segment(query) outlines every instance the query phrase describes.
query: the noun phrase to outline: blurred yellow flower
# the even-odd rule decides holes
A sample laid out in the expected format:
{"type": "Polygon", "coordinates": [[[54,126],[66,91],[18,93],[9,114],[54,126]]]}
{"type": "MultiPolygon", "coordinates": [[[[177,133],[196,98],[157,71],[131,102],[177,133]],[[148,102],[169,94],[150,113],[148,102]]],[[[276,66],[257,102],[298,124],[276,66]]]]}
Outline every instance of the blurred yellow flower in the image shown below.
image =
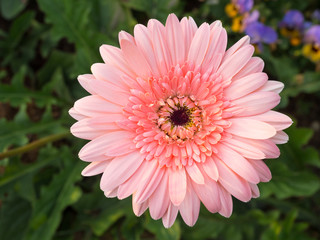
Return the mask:
{"type": "Polygon", "coordinates": [[[305,44],[302,50],[303,55],[310,59],[311,61],[315,62],[319,62],[320,60],[320,46],[315,44],[305,44]]]}
{"type": "Polygon", "coordinates": [[[231,18],[235,17],[235,15],[236,17],[238,13],[238,9],[236,5],[232,3],[230,3],[226,5],[225,10],[226,14],[231,18]]]}

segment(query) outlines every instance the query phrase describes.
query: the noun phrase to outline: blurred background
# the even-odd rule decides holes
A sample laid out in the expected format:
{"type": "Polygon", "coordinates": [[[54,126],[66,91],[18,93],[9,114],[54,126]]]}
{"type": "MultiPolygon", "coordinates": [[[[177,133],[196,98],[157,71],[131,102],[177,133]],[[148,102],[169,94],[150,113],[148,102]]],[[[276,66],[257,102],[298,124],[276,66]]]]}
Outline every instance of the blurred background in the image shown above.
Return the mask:
{"type": "Polygon", "coordinates": [[[260,239],[299,240],[320,239],[320,162],[319,158],[320,134],[320,28],[320,2],[316,0],[262,0],[248,1],[212,0],[53,0],[0,0],[0,216],[0,240],[30,239],[35,240],[58,239],[92,240],[105,239],[224,239],[241,240],[260,239]],[[130,197],[125,200],[107,199],[99,188],[100,176],[84,178],[79,174],[86,164],[79,160],[77,153],[86,142],[70,136],[69,129],[74,122],[67,112],[75,100],[87,95],[75,78],[80,74],[89,73],[91,64],[102,61],[98,49],[103,43],[118,46],[117,36],[120,29],[132,33],[134,25],[138,23],[146,24],[149,18],[156,18],[164,23],[168,14],[173,12],[179,17],[192,16],[198,25],[220,19],[228,32],[229,46],[246,34],[250,35],[256,48],[255,54],[265,60],[265,70],[271,79],[282,81],[286,87],[281,94],[282,100],[278,110],[294,118],[294,124],[287,131],[290,142],[280,147],[281,153],[280,159],[265,160],[273,175],[271,182],[259,184],[262,196],[246,204],[234,199],[234,213],[229,219],[209,213],[202,205],[199,220],[193,228],[187,227],[179,217],[171,229],[164,229],[161,222],[152,220],[147,212],[139,218],[132,213],[130,197]]]}

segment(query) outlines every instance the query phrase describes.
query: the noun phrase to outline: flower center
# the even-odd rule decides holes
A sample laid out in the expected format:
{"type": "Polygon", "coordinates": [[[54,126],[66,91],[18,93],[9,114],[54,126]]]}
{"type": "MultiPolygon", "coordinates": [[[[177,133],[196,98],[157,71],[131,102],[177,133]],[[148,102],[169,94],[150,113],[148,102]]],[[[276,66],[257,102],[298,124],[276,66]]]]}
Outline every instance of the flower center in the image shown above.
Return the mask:
{"type": "Polygon", "coordinates": [[[157,112],[158,118],[156,121],[157,126],[161,131],[165,133],[169,142],[176,141],[176,140],[183,141],[193,138],[194,135],[201,130],[202,126],[202,110],[196,101],[193,100],[193,97],[187,96],[173,96],[159,102],[160,107],[157,112]]]}
{"type": "Polygon", "coordinates": [[[182,126],[186,125],[190,120],[190,110],[189,110],[185,107],[183,107],[176,110],[171,114],[170,118],[171,122],[175,125],[182,126]]]}

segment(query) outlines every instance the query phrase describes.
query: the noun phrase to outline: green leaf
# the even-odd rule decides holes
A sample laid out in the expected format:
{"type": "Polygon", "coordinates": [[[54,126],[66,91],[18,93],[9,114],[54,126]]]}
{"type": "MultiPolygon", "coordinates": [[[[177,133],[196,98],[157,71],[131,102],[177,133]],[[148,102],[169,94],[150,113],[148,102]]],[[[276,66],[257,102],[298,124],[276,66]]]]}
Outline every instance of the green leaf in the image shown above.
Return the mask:
{"type": "Polygon", "coordinates": [[[309,171],[300,171],[302,170],[295,171],[290,169],[284,164],[277,161],[273,161],[269,164],[273,177],[271,181],[267,183],[263,183],[259,184],[261,192],[261,197],[264,198],[268,197],[273,194],[278,198],[282,199],[294,196],[298,197],[299,196],[310,196],[320,189],[320,183],[319,178],[309,171]]]}
{"type": "Polygon", "coordinates": [[[124,2],[127,6],[136,10],[146,12],[150,18],[156,18],[161,21],[164,21],[169,13],[173,12],[173,10],[176,6],[178,2],[177,0],[131,0],[124,2]]]}
{"type": "MultiPolygon", "coordinates": [[[[26,237],[29,240],[42,240],[51,239],[60,223],[63,211],[66,207],[76,202],[80,198],[82,193],[79,187],[75,186],[75,184],[81,177],[80,173],[84,163],[79,162],[69,164],[63,167],[61,171],[57,175],[53,176],[53,180],[46,186],[41,189],[40,199],[33,203],[33,212],[26,237]]],[[[64,147],[64,150],[60,152],[60,159],[74,159],[68,149],[64,147]]]]}
{"type": "Polygon", "coordinates": [[[73,0],[66,1],[54,0],[38,0],[39,8],[45,13],[47,21],[53,24],[53,29],[54,35],[62,37],[67,37],[69,41],[73,42],[83,50],[85,54],[85,58],[87,66],[90,66],[97,58],[98,53],[95,53],[97,49],[92,46],[92,42],[90,39],[89,32],[90,26],[88,25],[89,15],[91,8],[90,1],[78,0],[77,1],[73,0]]]}
{"type": "MultiPolygon", "coordinates": [[[[27,11],[22,15],[16,19],[15,19],[10,28],[8,38],[7,37],[8,43],[13,47],[11,48],[16,47],[22,38],[22,37],[31,25],[31,23],[35,16],[35,12],[31,11],[27,11]]],[[[12,0],[15,1],[17,0],[12,0]]]]}
{"type": "Polygon", "coordinates": [[[169,240],[177,240],[181,239],[181,230],[179,222],[177,221],[173,224],[171,228],[168,229],[164,228],[161,220],[156,221],[150,218],[149,217],[149,221],[146,221],[144,225],[145,229],[154,234],[158,240],[164,239],[169,240]]]}
{"type": "Polygon", "coordinates": [[[98,32],[103,34],[104,38],[104,42],[106,42],[106,36],[111,37],[110,42],[113,39],[117,39],[118,34],[119,30],[132,31],[133,27],[137,23],[132,17],[130,11],[126,11],[126,9],[122,6],[120,1],[108,0],[100,1],[102,0],[92,0],[92,10],[90,14],[90,18],[94,27],[98,32]]]}
{"type": "Polygon", "coordinates": [[[297,84],[298,85],[297,88],[301,91],[299,92],[311,93],[315,93],[320,91],[320,80],[319,82],[320,77],[320,73],[318,72],[306,72],[303,74],[303,78],[301,83],[297,84]]]}
{"type": "Polygon", "coordinates": [[[12,162],[9,163],[5,168],[5,172],[2,176],[1,174],[0,183],[0,188],[4,188],[8,185],[15,182],[23,177],[24,177],[30,174],[34,174],[34,173],[54,160],[55,160],[59,152],[57,150],[53,151],[52,150],[51,148],[47,147],[42,149],[41,149],[39,153],[39,160],[32,164],[28,164],[20,163],[22,162],[16,160],[12,162]],[[48,153],[52,154],[50,155],[46,154],[48,153]]]}
{"type": "Polygon", "coordinates": [[[33,11],[27,11],[16,19],[15,19],[10,28],[9,32],[4,39],[0,44],[0,56],[3,58],[0,65],[4,66],[10,63],[16,67],[17,63],[21,64],[20,60],[25,60],[30,58],[30,57],[33,53],[33,47],[36,39],[29,38],[25,38],[23,42],[23,48],[19,45],[21,41],[23,36],[30,27],[31,23],[34,18],[35,14],[33,11]],[[31,50],[31,53],[27,52],[31,50]]]}
{"type": "Polygon", "coordinates": [[[287,215],[286,213],[285,219],[278,219],[272,222],[269,226],[269,228],[266,228],[264,232],[262,233],[261,238],[263,240],[275,239],[280,240],[288,240],[286,239],[295,240],[316,240],[308,235],[305,231],[308,227],[308,224],[306,223],[297,222],[298,212],[296,209],[292,209],[287,215]]]}
{"type": "Polygon", "coordinates": [[[132,210],[129,208],[128,199],[119,201],[118,199],[106,199],[101,190],[99,190],[99,194],[102,198],[103,197],[101,204],[98,209],[94,208],[94,206],[90,206],[94,209],[98,210],[99,214],[94,216],[90,216],[87,220],[86,222],[90,227],[95,235],[97,236],[101,236],[116,222],[122,217],[126,215],[129,211],[130,214],[132,210]]]}
{"type": "Polygon", "coordinates": [[[43,67],[37,72],[37,78],[39,82],[39,83],[43,84],[48,83],[48,79],[54,82],[56,80],[54,76],[55,72],[59,69],[65,69],[70,71],[69,66],[72,65],[72,64],[74,60],[74,56],[69,53],[64,52],[56,50],[53,50],[43,67]]]}
{"type": "MultiPolygon", "coordinates": [[[[58,69],[50,74],[46,79],[46,85],[42,89],[37,91],[29,89],[24,86],[24,80],[28,77],[27,72],[26,66],[22,66],[19,70],[14,76],[10,85],[6,84],[0,84],[0,102],[9,102],[11,106],[15,107],[19,107],[24,104],[28,103],[35,102],[37,106],[42,107],[54,104],[66,105],[67,101],[71,106],[71,97],[66,86],[60,69],[58,69]],[[54,90],[57,91],[58,97],[52,95],[54,90]]],[[[46,76],[47,74],[42,73],[46,76]]],[[[58,67],[56,65],[55,69],[58,67]]]]}
{"type": "Polygon", "coordinates": [[[1,0],[1,14],[5,19],[9,20],[13,18],[18,14],[25,8],[27,4],[27,0],[1,0]]]}
{"type": "Polygon", "coordinates": [[[64,121],[62,120],[56,120],[51,118],[51,112],[49,108],[45,114],[42,120],[38,122],[34,122],[30,121],[25,111],[26,106],[22,106],[19,112],[13,122],[9,122],[4,119],[0,119],[0,151],[2,151],[8,147],[12,145],[19,146],[26,144],[28,141],[27,134],[38,134],[39,137],[53,133],[59,133],[66,131],[65,127],[63,127],[64,121]]]}
{"type": "Polygon", "coordinates": [[[215,238],[224,230],[226,223],[227,222],[217,216],[211,215],[210,214],[206,209],[202,208],[200,212],[200,214],[201,214],[194,227],[191,228],[184,225],[180,226],[182,227],[181,233],[182,235],[182,239],[190,239],[190,240],[199,238],[200,239],[208,239],[215,238]],[[208,215],[203,215],[206,214],[208,215]]]}
{"type": "Polygon", "coordinates": [[[290,128],[286,130],[289,136],[289,141],[287,144],[279,146],[281,153],[279,160],[285,162],[291,169],[298,170],[306,169],[307,165],[311,165],[315,166],[320,167],[320,159],[317,150],[310,146],[304,147],[310,140],[314,134],[312,130],[307,128],[297,128],[295,123],[290,128]]]}
{"type": "Polygon", "coordinates": [[[0,239],[7,240],[19,240],[23,239],[24,234],[26,231],[28,223],[31,213],[31,208],[30,204],[25,200],[18,197],[14,195],[11,195],[5,199],[2,203],[0,210],[0,239]]]}
{"type": "Polygon", "coordinates": [[[142,220],[145,217],[138,218],[133,214],[128,214],[126,217],[125,221],[122,223],[121,228],[122,235],[124,239],[133,240],[140,240],[144,231],[142,220]]]}

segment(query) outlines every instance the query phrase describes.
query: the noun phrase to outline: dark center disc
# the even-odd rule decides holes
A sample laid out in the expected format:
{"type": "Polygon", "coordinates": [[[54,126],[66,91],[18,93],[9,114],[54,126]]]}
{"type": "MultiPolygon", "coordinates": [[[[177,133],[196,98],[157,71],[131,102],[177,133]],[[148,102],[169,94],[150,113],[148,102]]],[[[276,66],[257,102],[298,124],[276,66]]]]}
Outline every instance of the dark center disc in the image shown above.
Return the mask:
{"type": "Polygon", "coordinates": [[[188,114],[187,109],[183,108],[179,108],[181,109],[176,110],[171,114],[170,119],[174,125],[177,125],[182,126],[188,123],[190,119],[188,114]]]}

